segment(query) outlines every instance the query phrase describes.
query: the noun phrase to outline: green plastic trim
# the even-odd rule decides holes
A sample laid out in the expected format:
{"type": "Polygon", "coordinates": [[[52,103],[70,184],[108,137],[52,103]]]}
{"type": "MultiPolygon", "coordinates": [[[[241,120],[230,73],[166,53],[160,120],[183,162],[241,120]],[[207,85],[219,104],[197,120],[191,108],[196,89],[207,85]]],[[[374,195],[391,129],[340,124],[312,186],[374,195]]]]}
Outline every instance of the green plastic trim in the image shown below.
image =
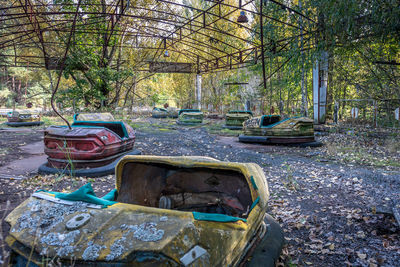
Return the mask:
{"type": "Polygon", "coordinates": [[[179,115],[183,112],[202,112],[198,109],[183,109],[179,110],[178,116],[179,115]]]}
{"type": "Polygon", "coordinates": [[[168,112],[167,109],[164,108],[154,107],[153,110],[165,112],[168,112]]]}
{"type": "Polygon", "coordinates": [[[253,176],[250,176],[250,179],[254,189],[257,190],[258,190],[258,188],[254,179],[253,176]]]}
{"type": "Polygon", "coordinates": [[[211,213],[193,212],[192,213],[195,220],[204,221],[226,222],[236,222],[240,220],[244,222],[247,222],[247,220],[242,218],[230,216],[222,214],[211,213]]]}
{"type": "Polygon", "coordinates": [[[121,124],[124,134],[124,138],[129,138],[129,136],[125,126],[123,122],[119,121],[74,121],[71,126],[72,127],[77,127],[86,128],[84,127],[91,128],[105,128],[107,127],[96,125],[75,125],[75,123],[87,123],[92,124],[96,123],[113,124],[121,124]]]}
{"type": "Polygon", "coordinates": [[[259,203],[260,197],[259,195],[254,202],[252,204],[250,208],[250,213],[252,211],[255,206],[259,203]]]}
{"type": "Polygon", "coordinates": [[[233,113],[244,113],[249,114],[253,116],[253,115],[252,111],[248,110],[232,110],[228,111],[228,114],[233,113]]]}
{"type": "MultiPolygon", "coordinates": [[[[45,190],[40,190],[36,192],[38,192],[42,191],[43,192],[47,192],[55,195],[55,197],[61,199],[71,201],[80,201],[93,204],[100,205],[104,208],[105,208],[114,204],[118,203],[119,202],[112,201],[102,198],[97,197],[93,190],[91,183],[88,183],[77,190],[73,192],[69,193],[54,192],[45,190]]],[[[106,195],[107,196],[112,192],[115,190],[115,189],[106,195]]]]}
{"type": "Polygon", "coordinates": [[[109,201],[113,201],[117,198],[118,194],[118,193],[117,189],[114,189],[112,190],[100,199],[108,200],[109,201]]]}
{"type": "Polygon", "coordinates": [[[277,116],[281,117],[278,115],[263,115],[260,121],[260,128],[271,128],[281,123],[290,119],[290,118],[285,119],[277,122],[273,124],[266,126],[262,126],[264,118],[267,117],[277,116]]]}

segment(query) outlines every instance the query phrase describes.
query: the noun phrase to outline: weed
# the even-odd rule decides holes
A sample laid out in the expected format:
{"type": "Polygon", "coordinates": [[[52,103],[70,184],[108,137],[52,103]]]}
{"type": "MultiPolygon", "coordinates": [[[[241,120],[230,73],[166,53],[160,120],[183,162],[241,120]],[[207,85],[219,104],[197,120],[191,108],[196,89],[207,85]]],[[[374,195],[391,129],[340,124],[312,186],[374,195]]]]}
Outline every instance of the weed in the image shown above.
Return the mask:
{"type": "Polygon", "coordinates": [[[286,177],[285,175],[283,183],[286,188],[291,190],[296,191],[300,189],[300,187],[296,179],[294,178],[293,173],[293,172],[290,165],[286,163],[282,169],[286,172],[286,177]],[[286,167],[286,171],[285,169],[286,167]]]}
{"type": "Polygon", "coordinates": [[[327,143],[325,146],[327,150],[328,154],[332,155],[336,155],[338,151],[337,148],[337,146],[331,143],[327,143]]]}
{"type": "Polygon", "coordinates": [[[74,165],[72,160],[71,153],[70,149],[68,149],[68,144],[65,138],[63,141],[63,147],[62,147],[57,144],[58,148],[64,153],[67,159],[67,163],[68,162],[62,171],[63,172],[58,173],[56,178],[56,182],[60,181],[65,175],[67,169],[69,171],[70,177],[73,177],[74,171],[74,165]]]}

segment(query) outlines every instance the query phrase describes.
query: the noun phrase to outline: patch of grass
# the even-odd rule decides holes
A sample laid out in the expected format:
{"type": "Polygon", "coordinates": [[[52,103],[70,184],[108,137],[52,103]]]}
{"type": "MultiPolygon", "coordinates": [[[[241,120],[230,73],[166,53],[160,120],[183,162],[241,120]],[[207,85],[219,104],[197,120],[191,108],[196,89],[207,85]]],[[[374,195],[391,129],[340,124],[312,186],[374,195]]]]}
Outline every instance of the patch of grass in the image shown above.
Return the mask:
{"type": "Polygon", "coordinates": [[[172,130],[170,129],[164,128],[159,128],[158,130],[163,132],[167,132],[172,130]]]}
{"type": "Polygon", "coordinates": [[[242,130],[232,130],[225,128],[222,127],[222,123],[214,123],[216,124],[211,124],[206,126],[206,128],[210,134],[214,134],[222,136],[233,136],[231,137],[239,136],[242,132],[242,130]]]}
{"type": "Polygon", "coordinates": [[[151,124],[150,123],[142,122],[138,122],[132,123],[134,122],[129,122],[128,124],[135,129],[139,129],[152,127],[151,126],[151,124]]]}
{"type": "Polygon", "coordinates": [[[395,167],[400,167],[400,162],[394,159],[389,156],[383,156],[382,154],[372,153],[365,149],[352,147],[336,147],[338,154],[340,160],[344,162],[350,163],[354,163],[362,165],[366,165],[380,167],[384,167],[388,166],[395,167]]]}
{"type": "MultiPolygon", "coordinates": [[[[57,116],[53,117],[48,116],[44,116],[40,118],[47,126],[50,125],[66,125],[66,124],[61,118],[57,116]]],[[[64,115],[64,119],[65,117],[72,125],[73,120],[73,116],[71,115],[64,115]]]]}
{"type": "Polygon", "coordinates": [[[168,132],[176,130],[174,129],[175,125],[167,122],[168,123],[154,124],[147,122],[131,122],[128,124],[134,128],[134,129],[145,132],[152,133],[160,131],[161,132],[168,132]]]}

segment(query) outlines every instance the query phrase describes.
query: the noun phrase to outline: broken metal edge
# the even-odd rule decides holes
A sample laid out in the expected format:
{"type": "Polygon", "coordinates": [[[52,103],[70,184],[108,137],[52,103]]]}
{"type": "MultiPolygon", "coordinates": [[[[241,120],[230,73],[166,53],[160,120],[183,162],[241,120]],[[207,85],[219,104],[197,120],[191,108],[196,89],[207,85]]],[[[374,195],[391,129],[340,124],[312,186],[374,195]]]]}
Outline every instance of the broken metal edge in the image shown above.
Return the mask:
{"type": "Polygon", "coordinates": [[[191,264],[199,258],[207,253],[207,251],[203,248],[198,245],[196,245],[191,249],[182,257],[180,258],[180,262],[185,266],[187,266],[191,264]]]}
{"type": "MultiPolygon", "coordinates": [[[[49,193],[37,192],[36,192],[32,194],[32,197],[36,197],[37,198],[46,200],[54,203],[68,205],[70,206],[75,204],[77,202],[73,201],[63,200],[50,195],[49,193]]],[[[88,204],[87,207],[89,208],[98,209],[102,209],[102,206],[100,205],[92,204],[88,204]]]]}
{"type": "Polygon", "coordinates": [[[0,179],[18,180],[22,180],[27,178],[27,177],[19,175],[15,175],[0,173],[0,179]]]}

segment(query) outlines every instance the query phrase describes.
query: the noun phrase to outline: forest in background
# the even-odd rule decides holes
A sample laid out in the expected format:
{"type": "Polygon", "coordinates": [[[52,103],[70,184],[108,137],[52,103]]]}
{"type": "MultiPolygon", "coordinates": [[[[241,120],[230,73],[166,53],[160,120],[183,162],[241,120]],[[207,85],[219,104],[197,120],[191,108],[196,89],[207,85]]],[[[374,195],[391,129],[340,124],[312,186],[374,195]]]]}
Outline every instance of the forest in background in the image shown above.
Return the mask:
{"type": "MultiPolygon", "coordinates": [[[[265,48],[267,87],[262,86],[262,63],[255,57],[253,66],[202,74],[202,107],[215,112],[222,112],[224,107],[242,107],[247,100],[258,105],[262,113],[312,113],[312,68],[321,51],[328,51],[329,58],[328,114],[332,114],[335,101],[339,99],[363,99],[390,100],[389,105],[399,106],[400,92],[399,80],[400,54],[400,3],[395,0],[296,0],[281,2],[285,5],[280,6],[278,1],[264,1],[263,10],[271,19],[265,20],[263,29],[265,48]],[[305,15],[300,17],[285,7],[286,5],[305,15]]],[[[194,91],[196,74],[155,74],[142,71],[143,67],[156,56],[150,50],[142,47],[160,42],[151,37],[129,35],[130,27],[138,27],[131,18],[122,18],[117,21],[113,35],[101,30],[107,28],[107,18],[103,18],[74,34],[74,41],[70,47],[56,100],[63,107],[84,107],[90,109],[161,105],[168,102],[181,108],[192,106],[195,100],[194,91]]],[[[29,102],[37,106],[48,108],[52,90],[57,71],[31,67],[10,67],[5,64],[13,61],[12,57],[0,56],[0,105],[5,107],[24,106],[29,102]]],[[[244,28],[222,20],[215,23],[215,27],[222,29],[249,41],[260,42],[260,38],[247,29],[260,30],[258,18],[255,14],[247,14],[249,21],[244,28]]],[[[231,52],[236,38],[215,31],[209,34],[193,34],[192,38],[203,43],[221,42],[217,48],[223,52],[231,52]]],[[[193,58],[178,53],[172,45],[168,49],[169,57],[159,56],[158,61],[193,62],[193,58]]],[[[202,9],[209,7],[213,1],[197,0],[182,0],[185,4],[202,9]]],[[[29,47],[10,47],[0,46],[0,55],[13,55],[19,48],[30,54],[29,47]]],[[[101,8],[102,0],[97,0],[99,6],[81,5],[90,17],[101,8]]],[[[74,10],[73,0],[55,0],[62,8],[74,10]]],[[[190,10],[174,10],[182,17],[190,18],[194,13],[190,10]]],[[[156,2],[149,0],[133,1],[151,9],[156,2]]],[[[216,53],[212,48],[205,47],[197,51],[201,55],[216,53]]],[[[183,42],[179,49],[192,50],[190,42],[183,42]]],[[[50,33],[56,41],[65,42],[64,36],[50,33]]],[[[0,23],[0,34],[5,31],[6,23],[4,19],[0,23]]],[[[150,25],[157,31],[157,22],[148,21],[150,25]]],[[[233,13],[228,17],[235,21],[239,14],[233,13]]],[[[225,0],[228,4],[237,5],[237,0],[225,0]]],[[[252,7],[256,11],[259,4],[257,0],[252,7]]],[[[228,12],[228,8],[223,6],[221,13],[228,12]]],[[[53,54],[63,53],[54,49],[53,54]]]]}

